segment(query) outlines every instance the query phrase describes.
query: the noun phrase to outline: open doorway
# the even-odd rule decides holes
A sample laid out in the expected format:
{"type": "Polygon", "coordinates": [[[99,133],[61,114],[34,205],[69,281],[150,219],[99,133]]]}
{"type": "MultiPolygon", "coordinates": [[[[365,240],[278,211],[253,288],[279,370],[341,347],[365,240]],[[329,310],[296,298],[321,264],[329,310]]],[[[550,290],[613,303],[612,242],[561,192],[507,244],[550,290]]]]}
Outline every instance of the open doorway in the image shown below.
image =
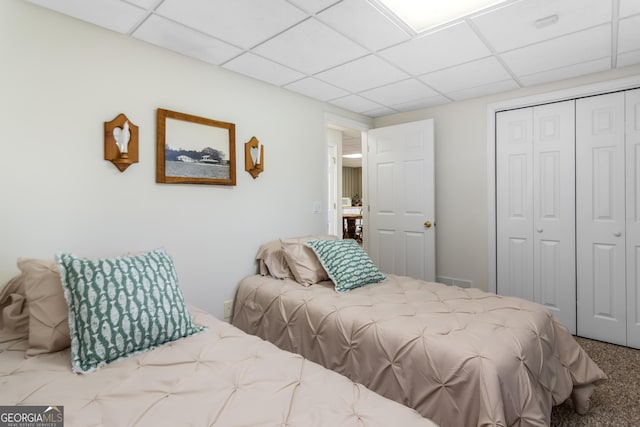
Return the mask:
{"type": "Polygon", "coordinates": [[[349,238],[354,239],[363,245],[364,235],[363,208],[363,200],[362,133],[360,130],[350,129],[344,129],[341,131],[342,137],[342,156],[341,154],[342,166],[341,170],[342,178],[341,198],[342,214],[342,222],[343,238],[349,238]]]}
{"type": "Polygon", "coordinates": [[[361,245],[365,246],[366,200],[366,153],[362,151],[366,144],[366,132],[369,127],[365,124],[338,117],[333,116],[326,119],[327,127],[328,159],[328,232],[343,238],[352,238],[358,241],[361,245]]]}

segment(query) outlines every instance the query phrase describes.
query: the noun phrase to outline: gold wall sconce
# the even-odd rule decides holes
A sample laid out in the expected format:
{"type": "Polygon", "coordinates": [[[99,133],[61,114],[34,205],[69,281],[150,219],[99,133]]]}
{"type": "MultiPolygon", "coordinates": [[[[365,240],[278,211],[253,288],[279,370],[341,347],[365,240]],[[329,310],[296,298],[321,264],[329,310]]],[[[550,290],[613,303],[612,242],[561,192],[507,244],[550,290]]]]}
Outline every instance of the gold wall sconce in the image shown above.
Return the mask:
{"type": "Polygon", "coordinates": [[[109,122],[104,122],[104,159],[110,161],[123,173],[130,165],[138,162],[138,127],[134,124],[123,114],[119,114],[116,118],[109,122]]]}
{"type": "Polygon", "coordinates": [[[255,180],[264,169],[264,159],[263,152],[264,146],[259,143],[258,139],[254,135],[249,142],[245,143],[245,169],[255,180]]]}

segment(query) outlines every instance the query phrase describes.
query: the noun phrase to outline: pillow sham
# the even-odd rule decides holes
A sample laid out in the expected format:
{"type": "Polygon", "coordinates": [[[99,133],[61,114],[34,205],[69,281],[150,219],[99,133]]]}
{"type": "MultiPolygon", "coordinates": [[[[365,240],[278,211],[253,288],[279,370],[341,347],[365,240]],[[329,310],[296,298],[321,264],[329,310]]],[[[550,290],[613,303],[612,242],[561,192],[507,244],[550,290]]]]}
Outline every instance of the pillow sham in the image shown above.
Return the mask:
{"type": "Polygon", "coordinates": [[[336,240],[337,236],[310,236],[306,237],[281,239],[282,249],[288,266],[297,282],[306,286],[330,279],[328,275],[315,254],[305,243],[311,240],[336,240]]]}
{"type": "Polygon", "coordinates": [[[155,250],[140,255],[91,260],[79,258],[71,254],[58,254],[56,258],[60,270],[64,292],[69,308],[69,325],[71,336],[72,370],[78,373],[88,373],[106,364],[184,337],[203,331],[204,327],[195,325],[186,307],[172,260],[164,250],[155,250]]]}
{"type": "Polygon", "coordinates": [[[307,245],[314,251],[323,267],[327,272],[329,277],[334,283],[336,291],[341,292],[346,292],[355,288],[386,280],[386,278],[378,269],[366,253],[354,239],[344,239],[342,240],[315,240],[307,242],[307,245]]]}
{"type": "Polygon", "coordinates": [[[24,275],[22,273],[10,279],[6,284],[0,286],[0,343],[20,339],[28,338],[29,330],[29,312],[24,289],[24,275]]]}
{"type": "Polygon", "coordinates": [[[59,351],[69,347],[71,343],[68,318],[68,307],[64,295],[58,267],[55,260],[36,259],[30,258],[18,258],[17,265],[25,277],[25,293],[29,310],[29,347],[25,354],[29,356],[59,351]]]}
{"type": "Polygon", "coordinates": [[[270,275],[275,278],[281,279],[292,278],[293,276],[287,264],[280,240],[274,240],[260,246],[255,258],[258,260],[260,268],[260,274],[264,276],[266,275],[270,275]]]}

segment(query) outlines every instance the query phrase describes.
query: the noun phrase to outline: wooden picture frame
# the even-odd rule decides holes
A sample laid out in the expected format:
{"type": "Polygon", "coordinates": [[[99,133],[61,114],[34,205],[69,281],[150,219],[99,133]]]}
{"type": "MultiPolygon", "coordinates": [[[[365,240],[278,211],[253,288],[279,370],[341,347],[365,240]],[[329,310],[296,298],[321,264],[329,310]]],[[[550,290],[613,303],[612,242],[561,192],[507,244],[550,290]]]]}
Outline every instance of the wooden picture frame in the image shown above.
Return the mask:
{"type": "Polygon", "coordinates": [[[179,183],[235,186],[236,182],[235,135],[235,124],[163,109],[157,109],[157,148],[156,183],[179,183]]]}

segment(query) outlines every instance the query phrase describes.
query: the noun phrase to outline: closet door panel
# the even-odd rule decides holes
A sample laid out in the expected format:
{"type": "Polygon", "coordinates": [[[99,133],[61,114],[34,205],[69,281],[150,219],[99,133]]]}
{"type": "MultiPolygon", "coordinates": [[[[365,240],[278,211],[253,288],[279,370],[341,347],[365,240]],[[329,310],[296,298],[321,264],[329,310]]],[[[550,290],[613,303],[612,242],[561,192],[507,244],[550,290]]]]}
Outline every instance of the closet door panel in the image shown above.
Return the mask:
{"type": "Polygon", "coordinates": [[[625,138],[624,93],[615,93],[576,100],[576,159],[577,301],[578,335],[624,345],[626,341],[625,226],[625,138]]]}
{"type": "Polygon", "coordinates": [[[534,301],[543,305],[574,333],[576,332],[575,248],[575,101],[566,101],[533,107],[533,177],[534,267],[534,301]]]}
{"type": "Polygon", "coordinates": [[[497,129],[496,152],[497,174],[496,178],[497,210],[497,292],[502,295],[516,296],[533,300],[533,218],[532,195],[532,108],[497,113],[496,119],[497,129]]]}
{"type": "Polygon", "coordinates": [[[640,348],[640,89],[625,92],[626,134],[626,165],[627,179],[626,186],[627,208],[626,240],[627,262],[627,345],[636,348],[640,348]]]}

